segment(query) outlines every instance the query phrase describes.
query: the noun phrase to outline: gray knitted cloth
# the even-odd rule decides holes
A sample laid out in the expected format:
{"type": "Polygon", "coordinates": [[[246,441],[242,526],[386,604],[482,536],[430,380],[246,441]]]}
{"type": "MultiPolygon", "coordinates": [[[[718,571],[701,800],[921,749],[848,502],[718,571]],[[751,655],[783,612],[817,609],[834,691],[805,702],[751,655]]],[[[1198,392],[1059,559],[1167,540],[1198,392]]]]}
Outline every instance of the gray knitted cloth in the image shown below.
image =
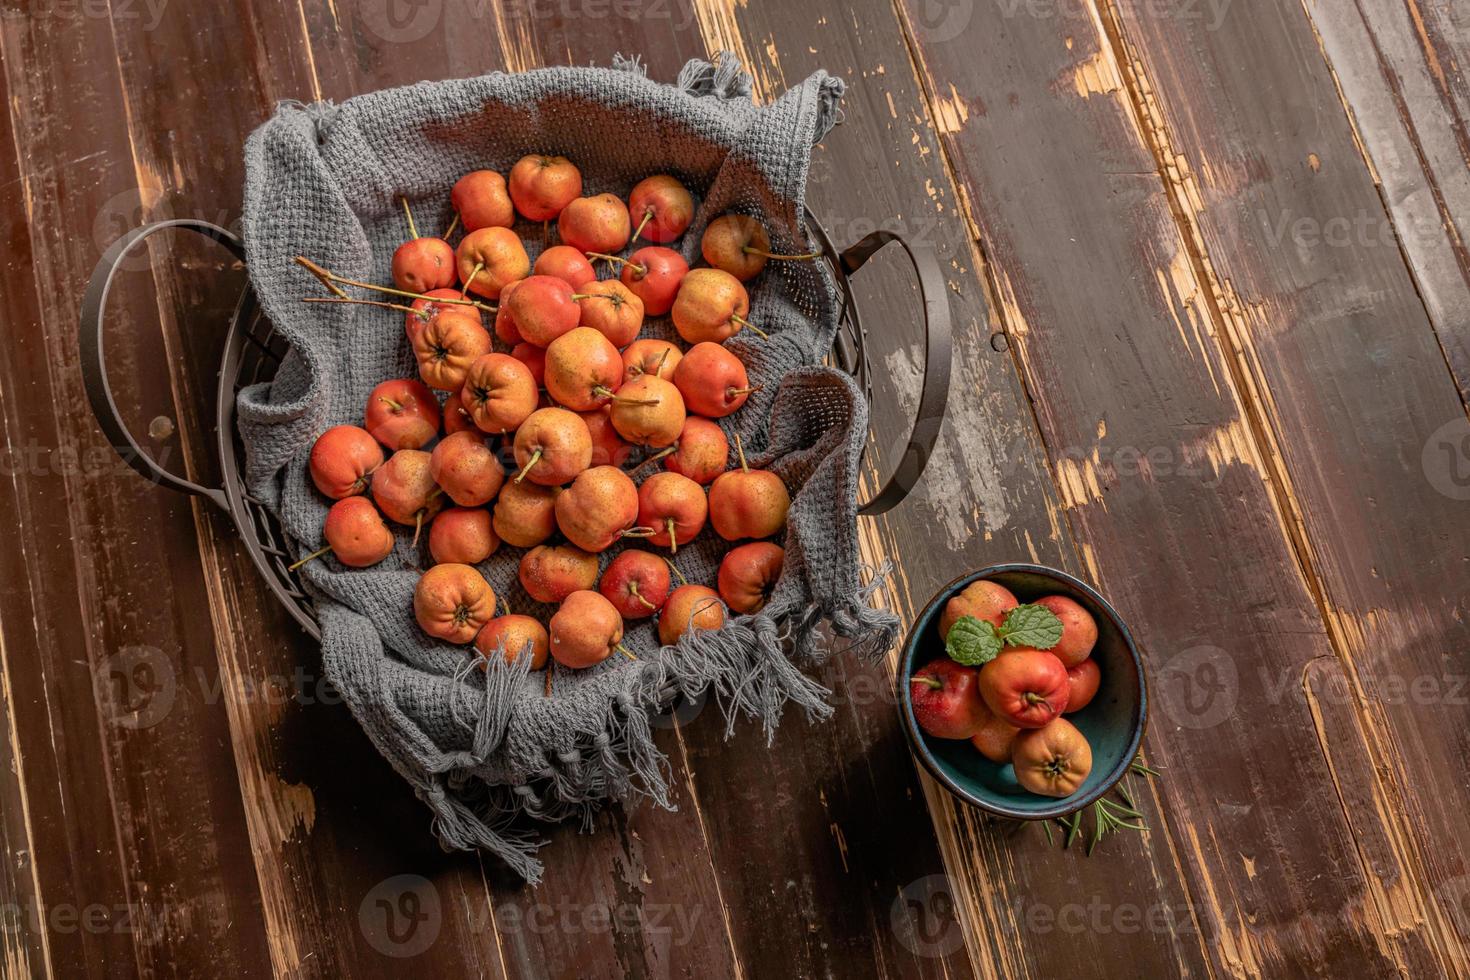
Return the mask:
{"type": "MultiPolygon", "coordinates": [[[[752,464],[778,472],[792,492],[784,571],[768,607],[713,632],[692,631],[675,647],[661,649],[651,620],[631,624],[625,642],[640,659],[613,658],[587,671],[556,670],[551,698],[523,659],[478,671],[472,651],[430,639],[414,622],[411,596],[428,556],[401,527],[395,552],[372,569],[347,569],[328,556],[303,567],[320,617],[325,670],[377,747],[432,809],[434,831],[446,848],[485,848],[533,883],[541,875],[535,822],[584,817],[601,801],[639,792],[667,807],[667,763],[652,741],[650,717],[676,697],[711,692],[732,726],[741,713],[761,719],[769,733],[790,701],[816,719],[830,715],[826,690],[795,667],[821,656],[815,631],[824,620],[861,652],[882,652],[894,642],[897,621],[867,604],[856,535],[857,468],[867,421],[865,400],[849,377],[819,364],[833,341],[838,315],[836,286],[824,262],[773,262],[751,286],[752,319],[771,336],[765,341],[746,331],[730,343],[762,390],[722,423],[750,446],[752,464]]],[[[278,516],[299,554],[319,548],[328,501],[314,490],[306,468],[315,436],[335,423],[361,424],[367,392],[384,379],[417,376],[399,314],[367,307],[301,303],[321,288],[292,258],[300,254],[355,280],[389,282],[391,254],[406,234],[398,198],[407,196],[422,228],[444,228],[450,221],[448,189],[460,175],[480,167],[503,172],[530,151],[565,154],[583,170],[586,195],[609,191],[622,196],[642,176],[671,172],[692,189],[700,207],[678,247],[694,266],[706,222],[732,209],[761,216],[778,252],[809,250],[800,222],[811,148],[834,123],[844,83],[820,71],[769,105],[755,106],[733,55],[688,63],[673,86],[651,82],[636,61],[619,58],[611,69],[559,68],[416,85],[357,97],[339,106],[286,104],[247,141],[244,227],[250,277],[265,312],[293,346],[274,381],[241,391],[238,408],[250,489],[278,516]]],[[[522,550],[503,545],[480,569],[513,609],[546,620],[553,610],[529,599],[516,579],[522,550]]],[[[711,584],[727,544],[708,530],[675,561],[688,581],[711,584]]],[[[674,336],[667,320],[649,320],[644,336],[674,336]]],[[[542,229],[520,227],[534,258],[542,229]]]]}

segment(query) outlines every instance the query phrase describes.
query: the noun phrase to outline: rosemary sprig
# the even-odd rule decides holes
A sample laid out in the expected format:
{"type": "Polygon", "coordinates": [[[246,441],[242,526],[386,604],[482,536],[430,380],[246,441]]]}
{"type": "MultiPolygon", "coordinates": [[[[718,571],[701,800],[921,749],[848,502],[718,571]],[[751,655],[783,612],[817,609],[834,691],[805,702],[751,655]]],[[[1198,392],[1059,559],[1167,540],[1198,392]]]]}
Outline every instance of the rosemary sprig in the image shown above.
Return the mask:
{"type": "MultiPolygon", "coordinates": [[[[1088,856],[1110,834],[1122,830],[1144,831],[1148,829],[1144,816],[1137,806],[1129,779],[1134,774],[1146,777],[1158,777],[1160,772],[1136,760],[1129,766],[1129,773],[1113,788],[1118,800],[1104,796],[1088,807],[1067,816],[1056,818],[1055,822],[1063,831],[1061,847],[1066,850],[1083,832],[1084,814],[1091,812],[1092,824],[1085,851],[1088,856]]],[[[1054,844],[1050,821],[1042,825],[1049,845],[1054,844]]]]}

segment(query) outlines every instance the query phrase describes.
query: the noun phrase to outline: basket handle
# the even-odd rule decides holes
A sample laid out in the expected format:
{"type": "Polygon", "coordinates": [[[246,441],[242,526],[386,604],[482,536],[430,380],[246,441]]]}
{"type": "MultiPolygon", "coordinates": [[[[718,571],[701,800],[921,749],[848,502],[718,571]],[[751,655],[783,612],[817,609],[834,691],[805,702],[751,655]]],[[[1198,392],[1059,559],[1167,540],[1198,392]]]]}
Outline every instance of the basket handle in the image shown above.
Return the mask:
{"type": "Polygon", "coordinates": [[[89,281],[82,303],[80,317],[79,350],[85,390],[94,415],[112,447],[126,464],[147,479],[176,491],[205,497],[226,511],[230,509],[225,493],[220,489],[204,487],[163,468],[146,453],[128,429],[118,410],[105,369],[103,321],[108,293],[123,261],[134,248],[156,233],[171,228],[181,228],[196,232],[223,245],[239,260],[245,257],[242,241],[228,230],[202,220],[174,219],[146,225],[129,231],[112,244],[101,257],[89,281]]]}
{"type": "Polygon", "coordinates": [[[874,497],[859,508],[858,513],[870,517],[885,513],[904,500],[920,478],[936,443],[945,411],[950,385],[952,350],[951,317],[939,264],[931,246],[912,244],[898,234],[885,230],[876,230],[841,252],[839,258],[842,271],[849,276],[855,273],[880,249],[894,241],[900,245],[914,267],[923,304],[925,332],[925,368],[915,421],[906,447],[895,471],[874,497]]]}

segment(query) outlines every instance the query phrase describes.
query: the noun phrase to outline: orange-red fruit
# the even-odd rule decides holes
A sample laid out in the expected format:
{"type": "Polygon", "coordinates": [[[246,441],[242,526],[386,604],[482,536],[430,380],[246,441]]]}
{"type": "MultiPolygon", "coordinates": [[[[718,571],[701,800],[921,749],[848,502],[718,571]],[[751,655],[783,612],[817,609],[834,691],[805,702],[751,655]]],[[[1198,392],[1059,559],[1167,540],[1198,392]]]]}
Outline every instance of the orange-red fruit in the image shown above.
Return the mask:
{"type": "Polygon", "coordinates": [[[727,437],[717,424],[705,418],[691,415],[686,420],[677,441],[675,452],[666,458],[664,465],[668,471],[683,475],[702,485],[708,485],[727,469],[729,461],[729,449],[727,437]]]}
{"type": "Polygon", "coordinates": [[[367,490],[373,472],[382,464],[384,457],[380,444],[365,430],[357,426],[339,425],[328,429],[319,436],[313,445],[309,459],[309,470],[314,483],[320,492],[333,499],[340,499],[363,493],[367,490]]]}
{"type": "Polygon", "coordinates": [[[638,524],[653,531],[648,540],[657,546],[670,548],[675,553],[680,544],[688,544],[702,531],[709,513],[708,505],[703,488],[692,480],[675,473],[661,472],[649,477],[638,489],[638,524]]]}
{"type": "Polygon", "coordinates": [[[564,666],[574,669],[591,667],[606,660],[617,648],[623,638],[623,622],[617,611],[609,601],[599,593],[591,590],[579,590],[568,595],[550,621],[550,655],[564,666]]]}
{"type": "Polygon", "coordinates": [[[472,642],[481,628],[494,616],[496,601],[494,591],[477,570],[467,564],[449,563],[432,566],[420,579],[415,589],[414,610],[419,625],[430,635],[458,645],[472,642]]]}
{"type": "Polygon", "coordinates": [[[480,170],[464,175],[451,188],[451,204],[460,217],[460,222],[467,232],[495,226],[509,228],[514,224],[514,208],[504,179],[497,171],[480,170]]]}
{"type": "Polygon", "coordinates": [[[376,440],[389,450],[418,449],[437,437],[440,424],[440,407],[437,399],[425,385],[415,379],[398,379],[384,382],[375,387],[369,396],[365,410],[365,428],[376,440]]]}
{"type": "Polygon", "coordinates": [[[763,226],[755,218],[739,214],[726,214],[710,222],[701,240],[701,253],[708,265],[723,270],[743,282],[753,279],[767,264],[766,252],[770,252],[770,239],[763,226]],[[755,251],[744,251],[748,247],[755,251]]]}
{"type": "Polygon", "coordinates": [[[461,403],[468,411],[478,429],[484,432],[500,434],[516,430],[535,410],[538,397],[537,384],[530,368],[513,356],[488,352],[470,365],[460,392],[461,403]]]}
{"type": "Polygon", "coordinates": [[[705,342],[721,343],[740,331],[749,312],[749,296],[740,281],[725,271],[713,268],[692,269],[683,277],[671,309],[672,318],[677,331],[685,341],[694,344],[705,342]]]}
{"type": "Polygon", "coordinates": [[[545,667],[549,652],[549,638],[545,627],[533,617],[516,614],[507,614],[492,619],[483,626],[474,641],[474,649],[486,662],[501,650],[506,663],[512,663],[529,652],[531,658],[530,667],[533,671],[545,667]]]}
{"type": "Polygon", "coordinates": [[[671,342],[649,338],[634,340],[622,351],[625,373],[625,382],[644,374],[654,375],[665,380],[673,380],[676,369],[683,355],[679,348],[671,342]]]}
{"type": "Polygon", "coordinates": [[[1093,762],[1090,745],[1080,731],[1066,719],[1056,718],[1041,728],[1020,733],[1014,743],[1011,756],[1016,776],[1023,788],[1040,795],[1058,798],[1068,797],[1080,790],[1090,773],[1093,762]]]}
{"type": "Polygon", "coordinates": [[[398,288],[416,293],[425,293],[453,285],[456,280],[455,251],[448,243],[438,237],[420,237],[403,243],[396,249],[391,262],[392,279],[398,288]]]}
{"type": "Polygon", "coordinates": [[[521,343],[523,339],[515,320],[510,302],[511,296],[522,280],[517,280],[505,284],[501,291],[493,325],[494,333],[499,340],[508,345],[515,345],[521,343]]]}
{"type": "Polygon", "coordinates": [[[478,428],[463,402],[463,388],[457,391],[451,392],[443,407],[443,427],[446,434],[452,434],[463,431],[479,432],[478,428]]]}
{"type": "Polygon", "coordinates": [[[1068,669],[1069,694],[1065,713],[1070,714],[1081,710],[1091,703],[1099,690],[1101,679],[1100,667],[1097,661],[1089,658],[1068,669]]]}
{"type": "Polygon", "coordinates": [[[679,253],[662,246],[647,246],[632,253],[620,272],[621,282],[643,301],[645,316],[661,316],[670,312],[683,279],[690,270],[687,263],[679,253]]]}
{"type": "Polygon", "coordinates": [[[598,331],[587,327],[577,327],[552,341],[547,348],[545,379],[546,391],[560,404],[574,411],[587,411],[606,404],[623,383],[623,365],[617,349],[598,331]]]}
{"type": "Polygon", "coordinates": [[[541,603],[559,603],[574,591],[594,589],[598,575],[598,560],[596,556],[570,545],[539,545],[524,555],[519,566],[519,579],[529,596],[541,603]]]}
{"type": "Polygon", "coordinates": [[[583,298],[578,301],[580,308],[579,325],[592,328],[603,334],[616,348],[626,347],[636,339],[643,323],[644,310],[642,300],[618,280],[607,280],[584,284],[579,291],[583,298]]]}
{"type": "Polygon", "coordinates": [[[351,496],[340,500],[329,509],[324,522],[324,536],[337,560],[348,567],[367,567],[379,562],[392,552],[394,545],[393,534],[371,501],[362,496],[351,496]]]}
{"type": "Polygon", "coordinates": [[[441,302],[444,300],[460,298],[460,290],[452,288],[439,288],[424,292],[424,295],[412,301],[410,308],[415,312],[405,313],[405,333],[412,344],[419,333],[440,315],[446,312],[458,313],[472,317],[477,323],[483,326],[483,317],[479,308],[469,304],[441,302]]]}
{"type": "Polygon", "coordinates": [[[981,579],[969,584],[957,595],[947,602],[940,619],[940,637],[946,640],[950,629],[964,615],[987,621],[997,627],[1001,625],[1006,614],[1018,605],[1018,600],[1007,588],[996,582],[981,579]]]}
{"type": "Polygon", "coordinates": [[[500,541],[493,531],[490,512],[481,507],[456,507],[447,509],[437,515],[430,527],[429,540],[430,551],[434,561],[441,564],[454,563],[473,565],[483,562],[498,548],[500,541]]]}
{"type": "Polygon", "coordinates": [[[744,365],[731,351],[717,343],[705,341],[695,344],[678,363],[674,373],[674,379],[690,412],[710,418],[725,417],[743,406],[752,391],[744,365]]]}
{"type": "Polygon", "coordinates": [[[971,743],[984,757],[998,764],[1004,764],[1010,762],[1015,741],[1021,730],[985,708],[986,718],[975,735],[970,738],[971,743]]]}
{"type": "Polygon", "coordinates": [[[501,539],[510,546],[524,548],[539,545],[550,537],[556,529],[554,501],[561,491],[560,487],[545,487],[526,481],[519,484],[509,480],[502,488],[493,508],[492,528],[501,539]]]}
{"type": "Polygon", "coordinates": [[[518,430],[514,442],[514,451],[518,469],[517,481],[529,480],[544,486],[562,486],[591,464],[592,448],[590,434],[584,421],[575,413],[562,408],[551,407],[536,410],[518,430]]]}
{"type": "Polygon", "coordinates": [[[526,278],[530,272],[530,261],[518,236],[508,228],[495,226],[472,231],[461,240],[457,250],[458,276],[471,292],[494,299],[499,297],[504,287],[512,282],[526,278]]]}
{"type": "Polygon", "coordinates": [[[641,375],[624,384],[619,390],[609,409],[612,424],[623,438],[632,443],[654,448],[661,448],[675,444],[687,418],[684,402],[678,388],[669,382],[652,375],[641,375]]]}
{"type": "Polygon", "coordinates": [[[503,467],[483,435],[478,432],[459,432],[448,436],[441,440],[431,454],[431,473],[435,482],[455,504],[461,507],[478,507],[487,503],[495,497],[504,482],[505,475],[503,467]]]}
{"type": "Polygon", "coordinates": [[[592,444],[592,466],[609,465],[621,468],[633,454],[633,447],[623,440],[613,425],[608,406],[578,413],[587,426],[592,444]]]}
{"type": "Polygon", "coordinates": [[[668,567],[662,559],[648,552],[639,550],[626,550],[614,557],[602,574],[598,589],[613,605],[625,620],[649,618],[661,607],[668,595],[671,583],[668,567]]]}
{"type": "Polygon", "coordinates": [[[413,346],[418,363],[420,376],[426,384],[438,389],[452,391],[462,387],[468,367],[478,358],[490,352],[493,346],[488,332],[472,317],[463,314],[445,313],[436,318],[416,337],[413,346]]]}
{"type": "Polygon", "coordinates": [[[659,615],[658,628],[661,645],[672,646],[691,628],[714,631],[725,624],[725,609],[718,595],[714,590],[702,585],[684,585],[672,591],[659,615]]]}
{"type": "Polygon", "coordinates": [[[642,227],[639,236],[653,242],[664,243],[673,241],[683,234],[693,218],[694,202],[691,194],[678,180],[668,175],[653,175],[642,180],[631,189],[627,211],[635,229],[642,227]]]}
{"type": "Polygon", "coordinates": [[[777,533],[784,527],[790,504],[790,497],[781,479],[774,473],[763,470],[735,469],[719,475],[710,486],[709,495],[710,520],[717,533],[727,540],[739,540],[743,538],[767,538],[777,533]]]}
{"type": "Polygon", "coordinates": [[[578,326],[583,311],[574,297],[573,288],[564,280],[552,276],[534,275],[518,283],[504,302],[522,339],[539,347],[547,347],[555,340],[578,326]]]}
{"type": "Polygon", "coordinates": [[[605,193],[590,197],[579,197],[568,203],[558,217],[558,232],[562,242],[582,252],[616,253],[628,243],[631,231],[628,212],[622,201],[614,195],[605,193]]]}
{"type": "Polygon", "coordinates": [[[582,178],[579,169],[565,157],[533,154],[521,158],[510,170],[508,185],[509,195],[517,211],[532,221],[554,220],[566,206],[581,194],[582,178]]]}
{"type": "Polygon", "coordinates": [[[443,507],[444,499],[433,479],[431,468],[431,454],[421,450],[398,450],[378,470],[372,483],[372,494],[374,501],[385,516],[397,523],[417,527],[429,519],[443,507]]]}
{"type": "Polygon", "coordinates": [[[1058,657],[1068,669],[1079,665],[1089,657],[1098,637],[1098,628],[1095,620],[1088,611],[1073,599],[1060,595],[1050,595],[1037,600],[1035,604],[1048,609],[1061,621],[1063,629],[1061,638],[1049,651],[1058,657]]]}
{"type": "Polygon", "coordinates": [[[538,389],[544,385],[545,363],[545,349],[528,342],[522,341],[512,347],[511,356],[520,361],[528,368],[538,389]]]}
{"type": "Polygon", "coordinates": [[[634,483],[623,471],[613,466],[596,466],[582,471],[556,500],[555,507],[557,523],[563,534],[571,543],[588,552],[601,552],[620,540],[634,525],[639,513],[639,495],[634,483]]]}
{"type": "Polygon", "coordinates": [[[781,574],[784,562],[784,548],[769,542],[753,542],[731,549],[725,556],[718,570],[717,581],[719,594],[729,608],[736,613],[756,613],[766,606],[781,574]]]}
{"type": "Polygon", "coordinates": [[[533,274],[558,278],[566,282],[575,289],[597,280],[596,271],[584,253],[568,245],[556,245],[545,250],[538,256],[533,265],[533,274]]]}

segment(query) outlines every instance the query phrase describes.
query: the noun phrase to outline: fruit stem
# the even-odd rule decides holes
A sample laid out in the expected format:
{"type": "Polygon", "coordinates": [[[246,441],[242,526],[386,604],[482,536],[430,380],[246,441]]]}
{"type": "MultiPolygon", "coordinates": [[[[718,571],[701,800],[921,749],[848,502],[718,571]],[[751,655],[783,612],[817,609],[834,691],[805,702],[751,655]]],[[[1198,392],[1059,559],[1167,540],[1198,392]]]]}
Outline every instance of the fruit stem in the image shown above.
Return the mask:
{"type": "MultiPolygon", "coordinates": [[[[316,276],[332,294],[341,298],[348,298],[346,293],[336,284],[346,285],[413,299],[425,298],[422,294],[350,279],[340,276],[321,267],[302,256],[296,256],[295,261],[316,276]]],[[[474,306],[484,311],[493,313],[497,311],[494,306],[475,300],[470,300],[461,296],[461,298],[434,298],[432,302],[445,304],[474,306]]]]}
{"type": "Polygon", "coordinates": [[[749,329],[763,339],[769,339],[769,335],[765,332],[743,317],[737,314],[731,314],[731,320],[741,326],[749,329]]]}
{"type": "Polygon", "coordinates": [[[653,218],[655,213],[652,208],[646,208],[642,218],[636,229],[633,231],[632,240],[636,241],[640,236],[647,223],[653,218]]]}
{"type": "Polygon", "coordinates": [[[408,202],[405,195],[401,199],[406,216],[411,238],[416,240],[420,237],[408,202]]]}
{"type": "Polygon", "coordinates": [[[646,275],[648,270],[646,266],[631,261],[611,254],[590,251],[583,254],[591,258],[603,259],[617,263],[632,269],[640,277],[646,275]]]}
{"type": "Polygon", "coordinates": [[[303,297],[302,301],[308,303],[327,303],[338,304],[367,305],[399,311],[416,316],[425,321],[429,319],[426,310],[416,310],[409,306],[390,302],[334,297],[303,297]]]}
{"type": "Polygon", "coordinates": [[[413,547],[417,547],[421,532],[426,509],[422,508],[415,513],[415,533],[412,542],[413,547]]]}
{"type": "Polygon", "coordinates": [[[614,391],[604,385],[593,385],[592,392],[596,397],[609,398],[622,404],[650,406],[656,406],[661,403],[659,399],[634,399],[618,397],[614,391]]]}
{"type": "Polygon", "coordinates": [[[922,684],[933,690],[937,690],[943,688],[943,682],[938,678],[926,675],[912,676],[909,683],[914,684],[922,684]]]}
{"type": "Polygon", "coordinates": [[[681,585],[687,585],[688,581],[682,573],[674,564],[670,559],[664,557],[664,561],[681,585]]]}
{"type": "Polygon", "coordinates": [[[648,464],[653,463],[675,452],[678,445],[667,447],[663,449],[639,463],[632,472],[635,472],[648,464]]]}
{"type": "Polygon", "coordinates": [[[656,611],[658,607],[641,595],[636,580],[629,582],[629,593],[642,604],[652,611],[656,611]]]}
{"type": "Polygon", "coordinates": [[[655,532],[653,528],[642,526],[635,526],[625,529],[619,533],[621,537],[627,537],[644,538],[651,537],[655,532]]]}
{"type": "Polygon", "coordinates": [[[460,219],[458,213],[456,213],[450,225],[443,234],[442,236],[447,241],[450,236],[457,227],[460,219]]]}
{"type": "Polygon", "coordinates": [[[637,662],[638,658],[621,643],[617,643],[614,648],[632,661],[637,662]]]}
{"type": "Polygon", "coordinates": [[[671,516],[666,519],[666,525],[669,533],[671,554],[677,554],[677,544],[676,523],[671,516]]]}
{"type": "Polygon", "coordinates": [[[325,555],[332,551],[331,545],[329,545],[302,558],[289,566],[287,571],[293,571],[312,560],[325,555]]]}
{"type": "Polygon", "coordinates": [[[542,456],[542,449],[536,449],[523,467],[514,479],[514,482],[520,483],[530,471],[533,466],[539,461],[542,456]]]}
{"type": "Polygon", "coordinates": [[[759,385],[738,388],[732,387],[727,388],[726,397],[733,397],[738,395],[755,393],[763,388],[759,385]]]}
{"type": "Polygon", "coordinates": [[[742,251],[746,254],[753,254],[762,256],[768,259],[779,260],[790,260],[801,261],[814,260],[821,257],[822,253],[818,252],[799,254],[779,254],[747,245],[742,247],[742,251]]]}
{"type": "Polygon", "coordinates": [[[743,472],[750,472],[743,447],[743,442],[740,435],[737,433],[734,435],[740,466],[743,472]]]}
{"type": "Polygon", "coordinates": [[[484,262],[477,262],[472,271],[469,277],[466,278],[461,294],[461,299],[466,299],[470,286],[474,279],[484,267],[484,262]]]}
{"type": "Polygon", "coordinates": [[[670,354],[674,348],[668,347],[663,352],[653,373],[656,377],[660,376],[670,354]]]}

